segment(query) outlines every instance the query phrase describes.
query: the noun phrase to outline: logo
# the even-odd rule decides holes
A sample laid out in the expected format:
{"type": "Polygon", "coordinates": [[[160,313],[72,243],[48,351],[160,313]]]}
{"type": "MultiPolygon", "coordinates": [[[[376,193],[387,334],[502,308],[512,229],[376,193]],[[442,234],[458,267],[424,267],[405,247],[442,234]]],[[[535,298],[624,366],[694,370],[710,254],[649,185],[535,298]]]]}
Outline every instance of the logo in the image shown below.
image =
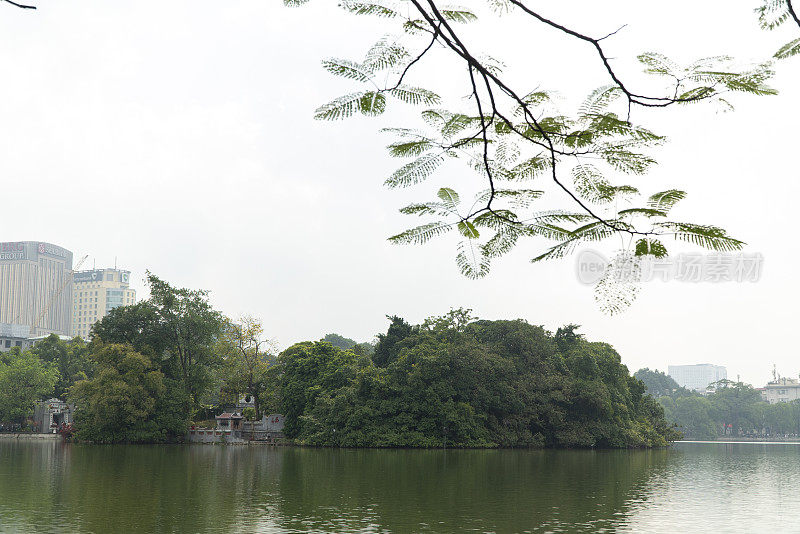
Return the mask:
{"type": "Polygon", "coordinates": [[[56,246],[45,243],[40,243],[38,248],[40,254],[46,254],[54,256],[66,258],[68,254],[66,250],[56,246]]]}
{"type": "Polygon", "coordinates": [[[597,283],[603,276],[609,264],[609,260],[599,252],[591,250],[583,250],[578,254],[576,264],[576,274],[578,279],[582,284],[591,285],[597,283]]]}

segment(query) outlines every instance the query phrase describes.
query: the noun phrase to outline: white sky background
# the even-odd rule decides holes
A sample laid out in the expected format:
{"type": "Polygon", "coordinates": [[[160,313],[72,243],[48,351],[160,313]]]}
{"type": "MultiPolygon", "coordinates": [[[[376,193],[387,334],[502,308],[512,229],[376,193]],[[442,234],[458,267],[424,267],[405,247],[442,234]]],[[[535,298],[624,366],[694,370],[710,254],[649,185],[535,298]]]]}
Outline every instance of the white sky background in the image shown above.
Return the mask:
{"type": "MultiPolygon", "coordinates": [[[[476,178],[454,167],[419,189],[388,191],[381,182],[403,162],[387,157],[384,147],[391,139],[376,132],[381,127],[413,124],[420,110],[396,105],[384,118],[325,123],[312,120],[315,107],[357,87],[335,79],[321,69],[320,60],[329,56],[357,58],[388,29],[338,11],[333,0],[318,0],[301,9],[285,9],[278,0],[43,1],[35,12],[0,4],[0,116],[1,240],[45,240],[90,257],[84,268],[112,266],[116,256],[120,267],[130,269],[141,295],[145,268],[178,286],[211,289],[213,304],[232,317],[246,312],[261,318],[280,346],[334,332],[363,341],[386,328],[385,314],[397,314],[414,323],[457,306],[471,307],[480,318],[521,318],[553,329],[576,322],[590,339],[613,343],[632,372],[643,366],[665,370],[669,363],[713,363],[727,365],[729,375],[760,385],[768,379],[773,362],[786,377],[798,374],[800,363],[790,333],[796,329],[799,266],[794,227],[799,173],[796,166],[800,57],[780,63],[774,84],[782,93],[777,97],[735,97],[736,112],[720,115],[707,106],[634,113],[634,118],[671,139],[656,155],[661,165],[633,183],[649,193],[675,186],[690,192],[674,213],[677,219],[721,225],[765,257],[763,280],[754,284],[647,283],[633,307],[621,316],[605,317],[595,305],[591,289],[576,282],[573,258],[534,266],[527,262],[546,248],[545,241],[526,241],[479,282],[462,278],[455,264],[455,240],[445,239],[420,247],[393,247],[385,238],[419,222],[396,211],[411,201],[429,201],[436,188],[476,178]]],[[[791,38],[790,31],[762,32],[752,11],[757,1],[674,1],[665,9],[651,2],[530,1],[531,6],[587,34],[602,35],[629,24],[607,44],[621,75],[632,85],[650,87],[632,58],[651,49],[685,61],[723,53],[746,59],[765,59],[791,38]]],[[[502,57],[509,77],[523,92],[539,86],[561,91],[567,111],[590,90],[609,82],[589,46],[538,25],[518,25],[508,16],[467,32],[471,47],[502,57]]],[[[437,77],[431,88],[464,92],[451,72],[428,63],[410,83],[437,77]]]]}

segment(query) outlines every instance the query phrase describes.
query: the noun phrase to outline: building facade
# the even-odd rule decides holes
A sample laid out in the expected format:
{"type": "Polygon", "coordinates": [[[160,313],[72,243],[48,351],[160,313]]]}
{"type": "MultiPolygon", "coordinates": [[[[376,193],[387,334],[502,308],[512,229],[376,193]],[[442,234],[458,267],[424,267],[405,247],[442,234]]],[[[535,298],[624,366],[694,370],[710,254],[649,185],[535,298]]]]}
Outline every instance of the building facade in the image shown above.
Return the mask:
{"type": "Polygon", "coordinates": [[[73,257],[72,252],[52,244],[43,242],[25,241],[0,243],[0,329],[14,330],[15,335],[25,331],[24,335],[30,337],[50,334],[69,335],[72,330],[72,299],[71,274],[73,257]]]}
{"type": "Polygon", "coordinates": [[[765,387],[761,389],[762,398],[771,404],[782,402],[789,402],[800,399],[800,383],[797,379],[781,377],[769,382],[765,387]]]}
{"type": "Polygon", "coordinates": [[[129,288],[130,271],[115,269],[95,269],[93,270],[75,272],[73,276],[73,302],[72,335],[88,339],[90,335],[92,325],[103,318],[114,308],[135,303],[135,290],[129,288]]]}
{"type": "Polygon", "coordinates": [[[727,379],[727,372],[725,367],[709,364],[697,364],[693,365],[672,365],[668,366],[668,375],[675,380],[678,385],[694,391],[705,392],[709,385],[720,380],[727,379]]]}

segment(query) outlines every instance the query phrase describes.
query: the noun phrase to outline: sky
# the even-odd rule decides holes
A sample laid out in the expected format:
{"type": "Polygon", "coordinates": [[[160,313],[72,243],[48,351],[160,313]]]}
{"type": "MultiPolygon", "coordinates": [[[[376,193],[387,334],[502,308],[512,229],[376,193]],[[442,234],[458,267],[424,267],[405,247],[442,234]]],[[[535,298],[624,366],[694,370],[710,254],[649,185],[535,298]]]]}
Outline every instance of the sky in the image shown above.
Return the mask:
{"type": "MultiPolygon", "coordinates": [[[[399,315],[414,323],[460,306],[485,319],[524,319],[552,330],[574,322],[589,339],[611,342],[631,371],[644,367],[666,370],[668,364],[713,363],[728,367],[728,376],[763,386],[774,365],[783,376],[798,376],[800,360],[788,334],[796,329],[800,256],[793,231],[800,174],[796,164],[800,58],[779,63],[773,84],[779,97],[734,97],[735,112],[705,106],[635,111],[634,118],[670,139],[656,154],[659,166],[634,184],[651,191],[675,187],[690,192],[674,214],[690,221],[717,224],[748,243],[746,251],[764,255],[762,278],[756,283],[645,283],[633,307],[612,317],[598,310],[591,288],[576,281],[575,258],[535,265],[527,261],[545,250],[548,242],[529,240],[495,264],[489,276],[476,282],[460,276],[454,261],[456,241],[447,239],[416,247],[391,245],[386,238],[417,223],[397,210],[412,201],[427,201],[438,187],[474,178],[453,167],[419,188],[389,191],[381,184],[402,162],[388,157],[382,127],[417,124],[419,108],[396,106],[383,117],[323,123],[312,119],[315,107],[358,87],[331,77],[319,64],[325,57],[359,58],[381,35],[398,31],[377,19],[349,17],[330,0],[317,0],[300,9],[284,8],[279,0],[161,1],[41,0],[35,12],[0,3],[0,173],[3,201],[0,210],[0,241],[45,240],[90,257],[82,268],[118,266],[131,271],[134,286],[143,297],[146,269],[177,286],[210,290],[212,304],[229,316],[255,315],[281,347],[334,332],[363,341],[386,329],[386,315],[399,315]]],[[[790,28],[773,33],[759,30],[751,1],[710,0],[702,3],[677,0],[667,10],[652,2],[571,0],[556,3],[531,1],[531,6],[581,31],[600,36],[626,26],[606,43],[617,70],[637,87],[650,88],[634,56],[654,49],[683,62],[726,53],[744,61],[762,61],[792,37],[790,28]]],[[[504,60],[507,76],[517,87],[557,89],[568,108],[608,79],[589,47],[543,27],[511,16],[487,16],[463,32],[471,47],[504,60]]],[[[415,81],[457,96],[467,92],[445,54],[437,50],[413,75],[415,81]]]]}

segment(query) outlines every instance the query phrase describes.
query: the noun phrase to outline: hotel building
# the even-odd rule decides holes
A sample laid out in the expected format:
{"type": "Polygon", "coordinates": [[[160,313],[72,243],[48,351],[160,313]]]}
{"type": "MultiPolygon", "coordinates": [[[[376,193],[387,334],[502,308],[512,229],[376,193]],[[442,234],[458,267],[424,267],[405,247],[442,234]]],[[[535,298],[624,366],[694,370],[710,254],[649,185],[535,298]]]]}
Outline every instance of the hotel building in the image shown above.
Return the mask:
{"type": "Polygon", "coordinates": [[[73,276],[73,300],[72,335],[88,339],[90,335],[92,325],[103,318],[114,308],[135,303],[135,290],[129,288],[130,272],[116,269],[96,269],[75,272],[73,276]]]}
{"type": "Polygon", "coordinates": [[[54,333],[60,335],[69,335],[72,330],[72,300],[71,273],[73,257],[72,252],[49,243],[35,241],[0,242],[0,331],[4,337],[1,349],[5,350],[5,342],[12,338],[20,338],[24,333],[28,338],[54,333]]]}

